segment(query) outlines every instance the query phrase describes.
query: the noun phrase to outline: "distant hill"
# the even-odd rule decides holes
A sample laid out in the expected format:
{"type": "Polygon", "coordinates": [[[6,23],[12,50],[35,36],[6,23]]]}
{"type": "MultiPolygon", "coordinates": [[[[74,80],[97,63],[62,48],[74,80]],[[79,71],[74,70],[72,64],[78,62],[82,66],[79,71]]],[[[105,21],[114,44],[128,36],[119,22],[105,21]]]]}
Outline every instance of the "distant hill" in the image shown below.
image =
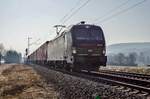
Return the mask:
{"type": "Polygon", "coordinates": [[[114,44],[107,46],[107,53],[108,55],[113,54],[123,53],[126,54],[130,53],[135,52],[139,54],[140,52],[144,52],[143,53],[148,55],[149,57],[150,55],[150,42],[144,42],[142,43],[124,43],[114,44]]]}
{"type": "Polygon", "coordinates": [[[124,43],[114,44],[107,46],[107,53],[108,59],[107,63],[110,64],[114,64],[114,63],[119,61],[117,60],[116,59],[116,55],[118,55],[118,53],[122,53],[126,56],[127,56],[131,53],[136,52],[137,55],[136,60],[136,64],[140,65],[138,66],[143,65],[145,65],[150,64],[150,42],[145,42],[141,43],[124,43]]]}

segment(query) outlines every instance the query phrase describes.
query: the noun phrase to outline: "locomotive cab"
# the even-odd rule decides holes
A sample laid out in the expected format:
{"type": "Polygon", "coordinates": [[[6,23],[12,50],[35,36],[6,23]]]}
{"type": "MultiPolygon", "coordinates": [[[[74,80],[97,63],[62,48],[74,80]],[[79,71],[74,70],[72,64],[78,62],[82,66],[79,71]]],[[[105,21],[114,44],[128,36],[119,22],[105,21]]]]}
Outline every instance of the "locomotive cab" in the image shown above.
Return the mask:
{"type": "Polygon", "coordinates": [[[106,66],[107,57],[105,55],[106,51],[105,40],[104,35],[102,30],[99,26],[87,24],[82,23],[80,24],[75,25],[71,28],[72,46],[72,59],[73,69],[87,70],[89,71],[94,70],[98,70],[99,66],[106,66]]]}

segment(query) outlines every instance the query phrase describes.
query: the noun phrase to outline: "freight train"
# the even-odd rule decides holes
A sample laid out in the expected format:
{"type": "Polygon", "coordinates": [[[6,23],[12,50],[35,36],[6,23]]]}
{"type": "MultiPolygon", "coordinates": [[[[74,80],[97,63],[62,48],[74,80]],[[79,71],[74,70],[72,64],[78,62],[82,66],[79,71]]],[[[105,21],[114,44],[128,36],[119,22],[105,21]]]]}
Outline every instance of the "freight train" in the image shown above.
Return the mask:
{"type": "Polygon", "coordinates": [[[44,65],[49,67],[58,68],[69,70],[83,70],[92,71],[99,70],[97,69],[101,66],[106,66],[107,58],[106,54],[106,50],[105,39],[103,31],[100,26],[95,25],[91,24],[85,24],[85,22],[80,22],[80,23],[70,26],[59,35],[55,38],[52,40],[48,41],[41,45],[38,49],[28,56],[28,61],[37,64],[44,65]]]}

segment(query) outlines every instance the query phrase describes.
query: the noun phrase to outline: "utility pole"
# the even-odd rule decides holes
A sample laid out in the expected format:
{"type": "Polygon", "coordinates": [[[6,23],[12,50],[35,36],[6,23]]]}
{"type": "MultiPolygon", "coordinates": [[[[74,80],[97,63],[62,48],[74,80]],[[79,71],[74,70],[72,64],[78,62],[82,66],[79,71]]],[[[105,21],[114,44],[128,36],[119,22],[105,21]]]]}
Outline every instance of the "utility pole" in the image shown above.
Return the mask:
{"type": "Polygon", "coordinates": [[[33,42],[31,42],[29,41],[33,38],[29,37],[27,38],[28,40],[28,46],[25,50],[26,54],[27,57],[30,53],[30,46],[36,44],[37,44],[37,43],[40,39],[40,38],[33,42]]]}
{"type": "Polygon", "coordinates": [[[28,46],[25,50],[26,62],[27,64],[29,60],[28,61],[28,56],[30,53],[30,46],[34,44],[37,44],[37,40],[38,41],[41,39],[36,40],[36,41],[31,43],[30,40],[33,38],[29,37],[27,38],[28,40],[27,44],[28,42],[28,46]]]}

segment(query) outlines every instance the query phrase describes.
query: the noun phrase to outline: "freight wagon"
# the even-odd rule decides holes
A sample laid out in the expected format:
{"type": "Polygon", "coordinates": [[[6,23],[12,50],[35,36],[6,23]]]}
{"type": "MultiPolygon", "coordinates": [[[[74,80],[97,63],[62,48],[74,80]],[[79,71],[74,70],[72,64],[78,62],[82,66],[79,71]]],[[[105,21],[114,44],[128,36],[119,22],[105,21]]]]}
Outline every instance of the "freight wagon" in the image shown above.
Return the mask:
{"type": "Polygon", "coordinates": [[[28,56],[28,61],[32,63],[41,64],[46,64],[47,62],[47,57],[48,45],[49,41],[47,41],[43,44],[31,54],[28,56]]]}

